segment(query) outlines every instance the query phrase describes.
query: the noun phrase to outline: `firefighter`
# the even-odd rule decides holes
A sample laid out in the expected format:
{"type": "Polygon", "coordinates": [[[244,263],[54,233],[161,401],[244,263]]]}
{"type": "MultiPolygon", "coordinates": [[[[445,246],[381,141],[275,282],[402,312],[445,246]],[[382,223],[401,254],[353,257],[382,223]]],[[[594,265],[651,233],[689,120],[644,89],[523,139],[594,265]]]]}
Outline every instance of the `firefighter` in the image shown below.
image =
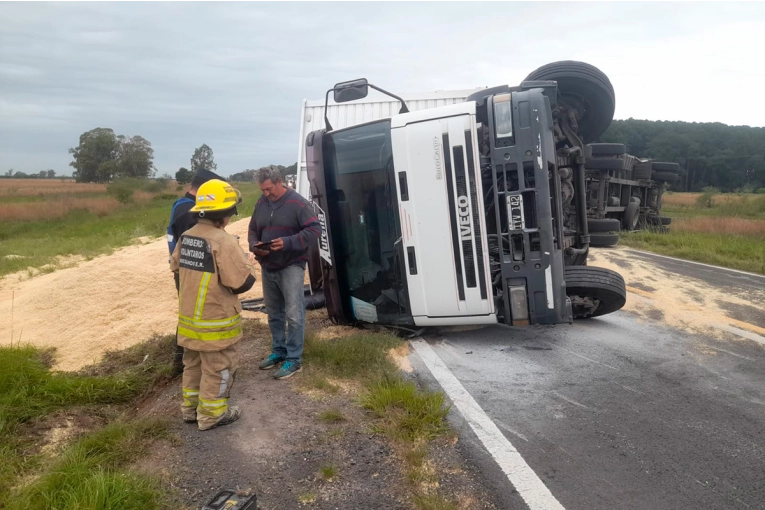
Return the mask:
{"type": "Polygon", "coordinates": [[[238,365],[236,345],[242,338],[240,319],[241,305],[237,295],[249,290],[255,282],[247,256],[234,237],[224,230],[232,215],[237,214],[237,206],[241,201],[239,192],[223,180],[213,179],[200,186],[196,196],[195,206],[189,211],[197,216],[197,224],[181,235],[171,259],[171,269],[178,273],[180,285],[179,296],[178,342],[184,349],[182,388],[183,394],[182,415],[185,422],[192,423],[196,421],[200,430],[207,430],[236,421],[240,415],[239,407],[228,405],[229,395],[238,365]]]}
{"type": "MultiPolygon", "coordinates": [[[[189,191],[185,195],[174,202],[171,211],[170,220],[167,230],[167,239],[170,257],[172,255],[178,240],[182,234],[196,224],[196,215],[189,212],[195,203],[196,195],[199,187],[206,182],[212,179],[222,179],[217,174],[204,168],[200,168],[192,179],[189,191]]],[[[177,332],[174,348],[174,356],[172,378],[181,374],[183,370],[182,358],[183,354],[183,348],[177,344],[177,332]]],[[[174,272],[176,291],[179,287],[178,274],[174,272]]]]}

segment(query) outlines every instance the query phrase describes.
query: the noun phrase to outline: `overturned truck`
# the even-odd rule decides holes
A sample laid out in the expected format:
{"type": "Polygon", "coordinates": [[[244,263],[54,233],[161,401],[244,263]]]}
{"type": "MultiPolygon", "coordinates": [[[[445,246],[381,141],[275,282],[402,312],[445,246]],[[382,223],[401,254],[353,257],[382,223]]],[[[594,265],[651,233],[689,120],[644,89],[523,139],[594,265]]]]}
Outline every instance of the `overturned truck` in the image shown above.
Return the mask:
{"type": "MultiPolygon", "coordinates": [[[[409,102],[362,79],[338,84],[327,92],[320,118],[304,104],[301,138],[305,152],[298,165],[298,191],[312,201],[322,224],[322,236],[308,263],[312,290],[322,289],[330,318],[340,323],[365,322],[404,328],[427,326],[501,323],[513,326],[568,323],[574,319],[600,316],[621,309],[627,297],[623,278],[611,270],[586,266],[593,222],[617,211],[607,210],[601,218],[592,218],[592,201],[587,202],[594,178],[586,163],[593,158],[591,143],[610,125],[614,110],[614,93],[608,78],[593,66],[579,62],[558,62],[538,69],[517,87],[499,86],[466,94],[420,99],[409,102]],[[373,90],[392,99],[360,103],[373,90]]],[[[624,153],[608,157],[625,160],[624,153]]]]}

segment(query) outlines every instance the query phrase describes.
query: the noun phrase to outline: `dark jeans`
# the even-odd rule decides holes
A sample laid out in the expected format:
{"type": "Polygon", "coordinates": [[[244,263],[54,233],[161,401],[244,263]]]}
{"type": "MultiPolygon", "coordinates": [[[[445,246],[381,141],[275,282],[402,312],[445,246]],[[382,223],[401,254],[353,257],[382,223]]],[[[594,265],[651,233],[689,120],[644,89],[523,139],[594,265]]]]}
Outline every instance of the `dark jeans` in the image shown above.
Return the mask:
{"type": "Polygon", "coordinates": [[[262,270],[262,283],[265,307],[269,318],[269,325],[272,336],[272,352],[297,364],[301,364],[304,341],[304,330],[305,308],[304,288],[305,268],[293,265],[278,271],[272,271],[262,270]]]}

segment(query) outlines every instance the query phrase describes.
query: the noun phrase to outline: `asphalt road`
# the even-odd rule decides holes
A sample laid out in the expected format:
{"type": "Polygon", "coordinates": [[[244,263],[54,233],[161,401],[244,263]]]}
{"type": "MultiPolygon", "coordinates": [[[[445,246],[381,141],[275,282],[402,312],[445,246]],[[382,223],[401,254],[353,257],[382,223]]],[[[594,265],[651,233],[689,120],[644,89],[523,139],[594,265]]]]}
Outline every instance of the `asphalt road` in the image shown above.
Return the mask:
{"type": "MultiPolygon", "coordinates": [[[[436,330],[422,337],[543,483],[561,506],[568,509],[765,509],[765,342],[757,343],[758,334],[745,338],[723,330],[705,333],[673,328],[660,321],[654,323],[627,309],[595,320],[577,322],[572,326],[540,327],[512,329],[497,326],[466,331],[436,330]]],[[[471,460],[480,467],[489,488],[506,509],[531,507],[501,469],[464,414],[454,407],[449,415],[471,460]]],[[[759,300],[765,291],[765,278],[634,253],[648,264],[759,300]]],[[[409,356],[418,376],[429,386],[439,388],[438,380],[416,352],[409,356]]],[[[753,302],[750,310],[737,310],[738,320],[758,324],[765,301],[753,302]]]]}

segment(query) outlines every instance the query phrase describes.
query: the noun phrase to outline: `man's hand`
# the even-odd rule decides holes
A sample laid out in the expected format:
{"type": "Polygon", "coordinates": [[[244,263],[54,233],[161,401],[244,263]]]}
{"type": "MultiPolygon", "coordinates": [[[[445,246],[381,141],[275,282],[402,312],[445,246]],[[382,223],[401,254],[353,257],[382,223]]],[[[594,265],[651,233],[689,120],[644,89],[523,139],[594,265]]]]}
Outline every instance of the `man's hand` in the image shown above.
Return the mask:
{"type": "Polygon", "coordinates": [[[278,238],[271,243],[271,251],[279,251],[283,249],[284,247],[284,242],[283,238],[278,238]]]}
{"type": "Polygon", "coordinates": [[[264,257],[268,255],[270,251],[266,250],[260,249],[256,247],[253,247],[252,252],[255,256],[262,257],[264,257]]]}

